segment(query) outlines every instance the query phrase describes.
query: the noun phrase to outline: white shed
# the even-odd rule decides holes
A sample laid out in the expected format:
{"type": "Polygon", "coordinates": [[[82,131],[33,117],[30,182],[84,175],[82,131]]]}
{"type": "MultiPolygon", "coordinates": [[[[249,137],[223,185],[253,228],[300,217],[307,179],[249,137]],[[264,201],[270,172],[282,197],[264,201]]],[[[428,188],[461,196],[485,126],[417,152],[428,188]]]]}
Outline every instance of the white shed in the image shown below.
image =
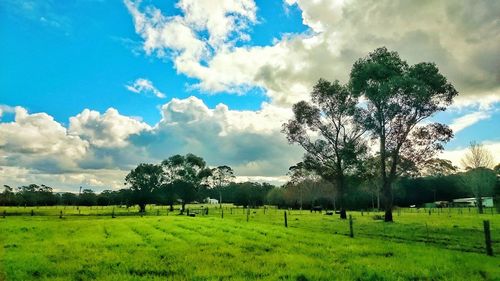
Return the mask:
{"type": "Polygon", "coordinates": [[[219,201],[217,199],[207,198],[206,197],[206,202],[209,204],[219,204],[219,201]]]}

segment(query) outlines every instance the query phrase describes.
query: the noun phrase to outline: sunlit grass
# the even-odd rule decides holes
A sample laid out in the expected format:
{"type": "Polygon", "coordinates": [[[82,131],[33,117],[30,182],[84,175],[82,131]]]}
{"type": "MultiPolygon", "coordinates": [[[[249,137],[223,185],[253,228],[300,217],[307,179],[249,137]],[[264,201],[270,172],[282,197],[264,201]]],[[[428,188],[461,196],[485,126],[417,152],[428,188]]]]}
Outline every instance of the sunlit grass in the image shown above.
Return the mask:
{"type": "MultiPolygon", "coordinates": [[[[449,213],[402,212],[399,216],[395,213],[395,223],[385,223],[373,219],[374,213],[351,212],[354,218],[354,238],[349,238],[348,222],[332,216],[301,211],[291,211],[288,215],[288,228],[284,227],[284,210],[265,209],[250,210],[249,222],[246,221],[246,210],[225,205],[223,220],[219,208],[210,205],[208,216],[199,214],[195,217],[178,216],[178,211],[170,212],[164,207],[149,207],[145,217],[138,216],[136,209],[115,208],[116,219],[111,218],[112,207],[96,208],[80,207],[80,216],[76,208],[48,207],[33,208],[36,215],[30,216],[31,208],[22,216],[9,216],[0,219],[0,269],[5,280],[251,280],[497,280],[500,275],[500,258],[484,255],[484,235],[482,231],[482,219],[491,220],[494,248],[499,252],[500,220],[499,215],[467,213],[461,214],[456,209],[449,213]],[[65,214],[59,218],[61,208],[65,214]]],[[[16,208],[7,208],[8,213],[16,213],[16,208]]],[[[191,211],[201,207],[190,206],[191,211]]]]}

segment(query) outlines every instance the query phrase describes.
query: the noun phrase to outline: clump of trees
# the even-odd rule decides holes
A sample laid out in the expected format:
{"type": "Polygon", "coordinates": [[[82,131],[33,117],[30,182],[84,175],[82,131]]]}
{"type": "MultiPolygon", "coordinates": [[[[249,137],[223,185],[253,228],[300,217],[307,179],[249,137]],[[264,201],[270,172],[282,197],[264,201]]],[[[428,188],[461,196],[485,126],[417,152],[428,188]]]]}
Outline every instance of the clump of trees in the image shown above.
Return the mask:
{"type": "MultiPolygon", "coordinates": [[[[433,157],[436,152],[443,149],[443,144],[453,137],[452,131],[445,124],[435,123],[424,125],[421,122],[439,111],[444,111],[458,93],[433,63],[421,63],[410,65],[399,57],[398,53],[389,51],[385,48],[378,48],[366,57],[360,59],[353,65],[348,85],[341,85],[336,81],[332,83],[320,79],[311,93],[311,102],[302,101],[293,106],[294,118],[283,125],[283,130],[290,142],[299,144],[305,149],[304,161],[309,169],[313,170],[324,179],[333,182],[340,194],[339,199],[342,210],[345,187],[345,177],[357,174],[366,149],[362,136],[366,132],[379,147],[375,154],[379,164],[378,172],[385,214],[385,221],[393,221],[392,213],[393,205],[393,186],[398,179],[398,175],[411,167],[421,165],[433,157]],[[358,101],[361,97],[365,100],[362,104],[358,101]]],[[[345,213],[340,215],[345,219],[345,213]]]]}

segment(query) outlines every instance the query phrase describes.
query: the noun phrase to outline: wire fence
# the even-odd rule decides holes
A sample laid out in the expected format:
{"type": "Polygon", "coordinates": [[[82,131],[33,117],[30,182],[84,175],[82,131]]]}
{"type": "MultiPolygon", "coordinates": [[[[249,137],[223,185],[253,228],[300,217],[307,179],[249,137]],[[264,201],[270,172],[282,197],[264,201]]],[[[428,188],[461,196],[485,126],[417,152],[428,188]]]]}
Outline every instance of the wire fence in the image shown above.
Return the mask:
{"type": "Polygon", "coordinates": [[[234,221],[238,223],[247,223],[277,227],[284,227],[301,230],[306,232],[321,232],[336,235],[350,236],[404,243],[419,243],[440,248],[466,252],[485,253],[485,229],[482,222],[487,220],[490,234],[490,247],[495,247],[500,241],[500,218],[495,208],[485,208],[484,213],[479,215],[476,208],[397,208],[393,213],[395,223],[383,223],[383,213],[375,210],[352,211],[348,212],[352,220],[341,220],[338,215],[331,211],[314,212],[309,210],[289,210],[279,209],[274,206],[267,206],[259,208],[247,208],[229,205],[197,205],[187,205],[185,212],[180,212],[180,206],[175,206],[173,211],[169,206],[148,205],[144,213],[138,212],[138,207],[116,206],[71,206],[31,207],[0,207],[0,214],[5,220],[12,216],[57,217],[61,219],[76,218],[140,216],[184,216],[188,215],[199,219],[208,218],[234,221]]]}

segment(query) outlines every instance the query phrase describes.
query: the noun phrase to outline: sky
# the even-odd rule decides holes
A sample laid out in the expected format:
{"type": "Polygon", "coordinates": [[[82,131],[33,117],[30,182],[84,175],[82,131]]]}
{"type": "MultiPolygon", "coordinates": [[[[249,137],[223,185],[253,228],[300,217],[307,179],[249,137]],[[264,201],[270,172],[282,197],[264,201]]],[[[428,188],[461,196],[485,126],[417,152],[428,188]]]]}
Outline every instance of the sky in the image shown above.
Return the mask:
{"type": "Polygon", "coordinates": [[[401,1],[383,0],[361,1],[346,0],[326,1],[291,0],[279,1],[227,0],[223,1],[199,0],[159,1],[75,0],[65,1],[45,0],[27,1],[5,0],[0,3],[0,184],[18,186],[33,183],[50,185],[58,191],[76,191],[80,185],[97,191],[122,188],[125,175],[139,163],[158,163],[172,155],[193,153],[203,157],[210,166],[227,165],[233,167],[239,180],[266,181],[276,184],[285,183],[288,167],[300,161],[304,151],[288,143],[280,130],[283,123],[291,117],[291,106],[301,100],[307,100],[313,85],[321,78],[346,82],[353,63],[382,45],[400,54],[408,63],[435,62],[440,70],[460,93],[452,106],[432,117],[431,121],[443,122],[454,130],[455,136],[439,157],[452,160],[457,166],[471,141],[480,142],[493,154],[496,162],[500,162],[500,89],[500,1],[401,1]]]}

